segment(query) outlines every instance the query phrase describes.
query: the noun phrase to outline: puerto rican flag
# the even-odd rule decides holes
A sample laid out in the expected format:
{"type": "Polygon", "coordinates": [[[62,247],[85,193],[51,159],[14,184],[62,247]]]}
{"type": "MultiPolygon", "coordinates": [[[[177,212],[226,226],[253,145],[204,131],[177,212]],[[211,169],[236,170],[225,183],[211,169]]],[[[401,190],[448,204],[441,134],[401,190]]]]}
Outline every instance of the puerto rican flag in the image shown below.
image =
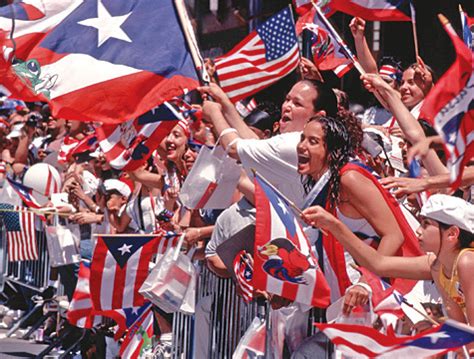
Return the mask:
{"type": "Polygon", "coordinates": [[[240,288],[241,293],[242,297],[246,303],[250,303],[253,299],[253,287],[251,283],[253,274],[253,269],[251,264],[251,260],[246,252],[243,250],[238,253],[234,259],[233,263],[233,267],[236,280],[237,284],[240,288]]]}
{"type": "Polygon", "coordinates": [[[91,263],[91,296],[94,309],[99,311],[137,307],[145,304],[145,298],[138,291],[147,277],[149,264],[153,255],[156,253],[159,241],[159,236],[110,235],[98,237],[91,263]]]}
{"type": "Polygon", "coordinates": [[[43,7],[36,4],[32,1],[26,0],[20,3],[16,3],[0,8],[0,17],[11,19],[27,21],[30,20],[39,20],[45,16],[43,7]]]}
{"type": "Polygon", "coordinates": [[[126,171],[131,171],[136,169],[142,165],[151,155],[161,142],[171,131],[176,124],[180,121],[184,121],[182,115],[169,103],[165,102],[164,104],[151,110],[134,120],[124,122],[119,125],[103,125],[97,129],[97,137],[99,145],[107,161],[113,168],[126,171]]]}
{"type": "Polygon", "coordinates": [[[394,287],[384,281],[379,277],[363,267],[359,267],[358,270],[360,271],[367,283],[372,288],[372,304],[375,312],[380,315],[388,312],[400,318],[403,316],[403,313],[401,305],[403,303],[404,299],[401,293],[394,287]]]}
{"type": "Polygon", "coordinates": [[[152,304],[148,302],[144,306],[138,307],[128,308],[102,312],[102,316],[103,315],[113,319],[117,324],[118,327],[115,333],[114,338],[117,342],[125,334],[128,329],[132,327],[135,322],[141,317],[143,313],[147,311],[151,308],[152,304]]]}
{"type": "Polygon", "coordinates": [[[462,28],[463,37],[465,44],[472,50],[470,51],[474,51],[474,19],[473,17],[469,17],[466,13],[462,8],[460,4],[459,6],[460,13],[462,28]]]}
{"type": "Polygon", "coordinates": [[[7,175],[7,180],[10,185],[18,195],[26,206],[30,208],[34,208],[36,209],[41,207],[38,202],[34,199],[33,194],[33,189],[30,188],[26,186],[21,183],[15,181],[8,176],[7,175]]]}
{"type": "Polygon", "coordinates": [[[149,0],[29,0],[27,4],[15,4],[16,9],[26,10],[15,16],[13,33],[11,18],[14,10],[10,6],[0,9],[0,29],[5,31],[1,43],[3,50],[0,66],[3,84],[17,97],[30,101],[49,101],[54,117],[85,121],[98,121],[110,123],[119,123],[139,116],[158,104],[184,93],[184,89],[191,90],[198,86],[197,75],[183,35],[174,5],[172,0],[162,0],[157,3],[149,0]],[[14,47],[11,35],[16,43],[14,47]]]}
{"type": "Polygon", "coordinates": [[[83,260],[80,264],[77,283],[66,317],[70,324],[82,328],[90,329],[96,325],[101,323],[101,317],[93,308],[90,292],[90,263],[83,260]]]}
{"type": "Polygon", "coordinates": [[[445,29],[453,42],[457,55],[456,60],[440,79],[424,100],[420,113],[420,118],[430,121],[444,141],[444,147],[447,157],[451,175],[452,187],[456,189],[460,185],[464,167],[474,155],[474,78],[473,74],[474,64],[474,54],[457,35],[448,20],[443,17],[442,21],[445,29]]]}
{"type": "Polygon", "coordinates": [[[129,331],[121,345],[120,350],[120,358],[135,359],[141,357],[145,349],[151,349],[152,345],[153,329],[153,322],[154,318],[152,309],[150,307],[142,313],[134,323],[130,326],[129,331]]]}
{"type": "Polygon", "coordinates": [[[334,33],[334,29],[327,26],[321,18],[321,14],[316,12],[313,19],[309,22],[304,24],[302,28],[309,30],[311,34],[310,42],[313,61],[319,69],[324,71],[331,70],[339,77],[344,76],[353,67],[353,63],[350,57],[355,58],[351,51],[345,43],[338,41],[339,36],[334,33]]]}
{"type": "Polygon", "coordinates": [[[447,320],[444,324],[414,336],[396,337],[393,335],[384,335],[373,328],[359,325],[339,324],[314,324],[336,345],[337,350],[350,357],[365,358],[425,358],[437,355],[441,355],[459,348],[474,341],[474,329],[464,324],[451,320],[447,320]]]}
{"type": "Polygon", "coordinates": [[[255,178],[255,199],[257,211],[252,285],[256,289],[263,290],[297,302],[316,307],[325,307],[329,304],[330,294],[329,287],[323,274],[319,268],[318,263],[307,239],[297,219],[290,209],[288,203],[272,189],[264,179],[257,174],[255,178]]]}
{"type": "Polygon", "coordinates": [[[62,164],[68,163],[72,155],[72,151],[76,148],[80,141],[70,136],[66,136],[62,141],[60,149],[58,153],[58,162],[62,164]]]}

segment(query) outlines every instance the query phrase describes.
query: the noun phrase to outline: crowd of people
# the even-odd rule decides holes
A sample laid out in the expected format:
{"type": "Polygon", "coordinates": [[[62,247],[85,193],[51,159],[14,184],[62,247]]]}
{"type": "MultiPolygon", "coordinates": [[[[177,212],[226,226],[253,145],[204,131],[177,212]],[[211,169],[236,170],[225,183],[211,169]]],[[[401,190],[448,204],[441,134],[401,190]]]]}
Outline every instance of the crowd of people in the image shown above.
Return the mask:
{"type": "MultiPolygon", "coordinates": [[[[403,69],[397,59],[385,57],[377,64],[370,52],[365,37],[365,21],[355,17],[350,25],[360,62],[367,74],[360,77],[366,89],[376,95],[379,104],[362,110],[351,103],[351,95],[327,85],[312,60],[302,59],[298,72],[301,79],[290,88],[283,103],[261,102],[251,109],[233,104],[221,88],[211,59],[206,62],[213,81],[186,96],[194,109],[171,130],[147,161],[134,171],[122,171],[112,167],[100,146],[85,148],[79,145],[94,135],[99,124],[54,118],[47,104],[15,102],[4,97],[0,125],[0,202],[14,203],[14,193],[9,187],[8,177],[33,189],[33,195],[40,205],[59,214],[47,214],[47,226],[59,223],[79,233],[81,259],[91,260],[97,234],[158,233],[162,230],[185,234],[185,249],[195,248],[194,261],[206,266],[219,277],[236,277],[219,254],[219,245],[241,238],[238,233],[247,228],[252,236],[255,231],[256,213],[252,170],[256,170],[302,211],[299,215],[307,237],[330,286],[332,304],[342,298],[339,316],[349,322],[356,308],[366,306],[372,298],[372,290],[359,266],[367,269],[391,285],[402,279],[418,280],[417,291],[410,299],[422,316],[406,312],[403,327],[392,319],[382,325],[393,325],[402,335],[418,332],[448,318],[474,326],[474,282],[469,278],[474,266],[474,169],[465,168],[461,187],[452,194],[446,160],[436,132],[428,122],[418,118],[424,99],[436,83],[437,75],[420,59],[403,69]],[[203,146],[216,146],[223,148],[242,168],[231,206],[225,209],[188,209],[180,201],[180,188],[186,180],[203,146]],[[324,250],[323,242],[344,247],[343,265],[335,267],[324,250]],[[419,166],[418,177],[409,177],[414,162],[419,166]],[[49,180],[45,171],[53,174],[49,180]]],[[[255,290],[253,297],[267,300],[271,309],[287,319],[285,350],[295,358],[313,358],[322,333],[307,337],[308,310],[277,295],[255,290]]],[[[46,296],[53,296],[60,281],[70,302],[76,289],[78,267],[77,263],[58,267],[53,271],[46,296]]],[[[172,315],[155,307],[155,334],[159,337],[160,357],[170,357],[172,350],[172,315]]],[[[7,292],[5,306],[18,309],[18,294],[7,292]]],[[[210,348],[203,344],[196,348],[196,358],[208,358],[210,348]]],[[[107,345],[110,354],[119,351],[111,339],[107,345]]]]}

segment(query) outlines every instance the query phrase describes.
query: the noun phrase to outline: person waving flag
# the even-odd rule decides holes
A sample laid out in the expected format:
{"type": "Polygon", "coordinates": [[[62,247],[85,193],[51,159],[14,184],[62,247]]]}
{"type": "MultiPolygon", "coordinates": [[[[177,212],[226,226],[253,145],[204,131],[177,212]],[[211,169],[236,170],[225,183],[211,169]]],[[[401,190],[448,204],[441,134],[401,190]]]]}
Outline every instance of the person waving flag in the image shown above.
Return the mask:
{"type": "Polygon", "coordinates": [[[474,62],[474,54],[457,35],[449,22],[443,15],[439,15],[445,29],[452,41],[457,54],[456,60],[441,78],[425,99],[420,114],[420,118],[425,119],[431,122],[444,141],[444,146],[451,174],[451,180],[453,189],[460,186],[463,170],[470,158],[474,157],[474,78],[473,74],[474,62]]]}
{"type": "Polygon", "coordinates": [[[0,61],[0,70],[3,85],[17,97],[30,101],[46,101],[50,103],[53,116],[73,120],[119,123],[137,117],[161,103],[198,86],[198,77],[182,31],[173,0],[162,0],[158,2],[146,0],[126,0],[113,2],[101,0],[93,1],[65,0],[30,0],[27,6],[16,4],[0,8],[0,28],[4,36],[0,40],[3,51],[0,61]]]}

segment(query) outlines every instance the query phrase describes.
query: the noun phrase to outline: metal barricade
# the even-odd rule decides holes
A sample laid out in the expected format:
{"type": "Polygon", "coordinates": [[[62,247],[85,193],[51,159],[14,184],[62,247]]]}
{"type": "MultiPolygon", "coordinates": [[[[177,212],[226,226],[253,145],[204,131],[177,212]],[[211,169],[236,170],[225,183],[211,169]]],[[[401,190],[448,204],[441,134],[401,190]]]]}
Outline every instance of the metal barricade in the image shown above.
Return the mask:
{"type": "Polygon", "coordinates": [[[212,300],[208,323],[196,323],[193,316],[177,313],[173,318],[173,358],[193,358],[195,350],[194,336],[197,331],[201,331],[200,335],[208,336],[209,343],[208,345],[209,359],[222,359],[231,358],[234,351],[239,341],[257,314],[257,303],[246,304],[236,293],[235,285],[231,279],[219,278],[204,266],[201,266],[197,288],[196,299],[196,307],[199,307],[202,300],[212,300]],[[202,333],[205,329],[208,333],[202,333]]]}

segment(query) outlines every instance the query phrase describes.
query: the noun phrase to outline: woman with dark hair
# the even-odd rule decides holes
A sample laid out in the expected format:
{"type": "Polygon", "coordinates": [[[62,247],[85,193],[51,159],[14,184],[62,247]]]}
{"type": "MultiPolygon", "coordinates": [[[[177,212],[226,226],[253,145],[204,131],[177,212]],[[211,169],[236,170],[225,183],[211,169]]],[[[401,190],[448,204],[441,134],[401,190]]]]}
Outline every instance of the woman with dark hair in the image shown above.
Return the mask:
{"type": "MultiPolygon", "coordinates": [[[[304,218],[312,214],[316,205],[324,207],[348,226],[355,235],[384,255],[394,255],[399,252],[408,255],[419,255],[419,251],[414,233],[397,203],[389,193],[385,191],[367,168],[355,161],[356,150],[360,145],[361,135],[356,126],[350,125],[353,121],[349,113],[342,113],[335,118],[320,116],[312,117],[305,127],[297,147],[298,159],[298,169],[308,193],[304,207],[304,218]]],[[[337,243],[332,235],[324,235],[321,240],[316,242],[325,273],[331,284],[331,296],[333,301],[345,294],[346,289],[359,280],[359,274],[349,266],[352,260],[337,243]],[[335,279],[336,283],[331,283],[335,279]]],[[[354,306],[365,303],[368,298],[368,291],[362,286],[354,286],[347,294],[345,300],[344,312],[348,314],[354,306]]]]}

